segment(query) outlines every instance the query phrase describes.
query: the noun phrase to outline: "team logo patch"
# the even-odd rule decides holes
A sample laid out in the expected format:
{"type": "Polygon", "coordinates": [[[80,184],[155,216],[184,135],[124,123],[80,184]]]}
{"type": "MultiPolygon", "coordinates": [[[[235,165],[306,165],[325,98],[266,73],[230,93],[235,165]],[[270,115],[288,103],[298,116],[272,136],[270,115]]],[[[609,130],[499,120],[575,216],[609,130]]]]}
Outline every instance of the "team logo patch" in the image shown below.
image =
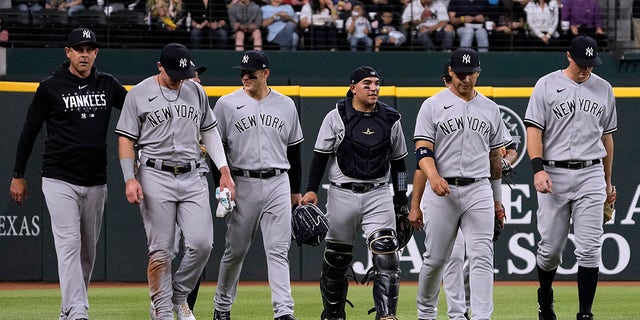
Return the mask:
{"type": "Polygon", "coordinates": [[[181,58],[179,61],[179,66],[180,68],[184,68],[187,67],[188,63],[188,59],[186,58],[181,58]]]}
{"type": "Polygon", "coordinates": [[[248,55],[244,55],[241,62],[244,64],[247,64],[249,60],[249,56],[248,55]]]}
{"type": "Polygon", "coordinates": [[[372,131],[368,128],[367,127],[366,131],[361,132],[366,135],[371,135],[375,133],[376,132],[372,131]]]}
{"type": "Polygon", "coordinates": [[[471,56],[469,54],[465,54],[464,56],[463,54],[462,61],[463,63],[467,64],[471,63],[471,56]]]}
{"type": "Polygon", "coordinates": [[[89,30],[85,29],[82,34],[83,38],[90,39],[91,39],[91,32],[89,30]]]}
{"type": "Polygon", "coordinates": [[[594,51],[592,47],[587,47],[585,53],[585,55],[590,57],[594,55],[594,51]]]}
{"type": "Polygon", "coordinates": [[[518,158],[511,165],[515,168],[520,161],[524,158],[526,151],[527,138],[526,135],[526,128],[520,116],[516,112],[509,108],[505,106],[499,105],[500,110],[502,118],[508,130],[512,137],[513,143],[515,144],[516,150],[518,154],[518,158]]]}

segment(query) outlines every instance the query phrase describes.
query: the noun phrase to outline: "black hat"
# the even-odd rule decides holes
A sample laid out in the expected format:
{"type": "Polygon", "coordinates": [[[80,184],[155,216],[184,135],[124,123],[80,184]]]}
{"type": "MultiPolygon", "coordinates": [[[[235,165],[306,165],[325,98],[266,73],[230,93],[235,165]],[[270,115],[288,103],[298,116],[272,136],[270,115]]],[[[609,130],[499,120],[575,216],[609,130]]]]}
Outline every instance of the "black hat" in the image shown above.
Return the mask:
{"type": "Polygon", "coordinates": [[[442,75],[443,78],[447,78],[450,77],[449,72],[450,60],[447,60],[444,65],[444,67],[442,75]]]}
{"type": "Polygon", "coordinates": [[[83,44],[90,44],[96,46],[94,47],[99,47],[96,37],[95,33],[89,29],[85,28],[78,28],[71,31],[68,36],[68,40],[67,47],[74,47],[83,44]]]}
{"type": "MultiPolygon", "coordinates": [[[[367,66],[360,66],[353,71],[350,78],[350,84],[356,84],[363,80],[364,79],[369,77],[373,77],[380,78],[379,74],[377,72],[374,68],[367,66]]],[[[353,94],[350,89],[347,92],[346,96],[349,97],[353,97],[353,94]]]]}
{"type": "Polygon", "coordinates": [[[257,70],[269,69],[269,59],[267,55],[262,51],[257,51],[253,50],[244,52],[241,60],[241,64],[232,68],[252,71],[257,70]]]}
{"type": "Polygon", "coordinates": [[[195,76],[195,71],[191,61],[190,55],[188,50],[184,45],[177,43],[169,43],[161,50],[160,62],[170,78],[174,80],[182,80],[192,78],[195,76]]]}
{"type": "Polygon", "coordinates": [[[463,73],[472,72],[480,72],[481,70],[479,58],[478,53],[474,49],[468,48],[457,48],[452,54],[450,60],[450,66],[453,72],[459,72],[463,73]]]}
{"type": "Polygon", "coordinates": [[[193,61],[191,61],[191,64],[194,69],[199,75],[205,72],[208,68],[205,66],[196,67],[193,61]]]}
{"type": "Polygon", "coordinates": [[[585,35],[579,35],[572,40],[571,45],[569,52],[571,54],[571,58],[580,66],[594,67],[601,66],[603,61],[599,58],[598,49],[598,45],[595,39],[589,36],[585,35]]]}

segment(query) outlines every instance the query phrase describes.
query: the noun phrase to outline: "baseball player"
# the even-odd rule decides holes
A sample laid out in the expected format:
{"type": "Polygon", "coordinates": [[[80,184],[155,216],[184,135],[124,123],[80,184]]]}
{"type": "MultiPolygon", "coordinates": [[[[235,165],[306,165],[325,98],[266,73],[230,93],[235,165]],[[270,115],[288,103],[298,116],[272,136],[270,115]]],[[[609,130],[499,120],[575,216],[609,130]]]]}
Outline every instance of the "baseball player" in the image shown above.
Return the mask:
{"type": "MultiPolygon", "coordinates": [[[[469,274],[469,264],[466,255],[464,236],[459,227],[450,257],[448,259],[443,272],[443,285],[446,295],[449,319],[469,319],[470,299],[469,274]]],[[[420,205],[425,188],[427,179],[425,174],[418,167],[414,174],[413,187],[414,185],[410,216],[414,221],[415,228],[422,228],[422,224],[415,223],[417,219],[422,218],[423,214],[420,205]]],[[[510,143],[505,149],[503,160],[512,163],[517,159],[517,152],[514,144],[510,143]]],[[[449,88],[453,79],[449,73],[449,60],[445,65],[443,76],[442,76],[445,87],[449,88]]]]}
{"type": "Polygon", "coordinates": [[[120,161],[126,186],[126,196],[129,203],[139,204],[148,241],[149,258],[148,269],[148,280],[152,303],[150,309],[151,318],[162,320],[173,319],[173,311],[177,314],[179,320],[195,320],[186,302],[187,296],[195,285],[209,257],[213,242],[213,227],[207,180],[204,176],[208,169],[198,142],[200,134],[211,158],[222,174],[220,185],[233,191],[234,187],[217,128],[217,122],[210,108],[206,94],[200,85],[190,79],[195,75],[188,50],[183,44],[170,43],[163,48],[157,65],[159,73],[140,82],[128,94],[115,131],[119,136],[120,161]],[[172,278],[171,261],[174,256],[175,230],[177,226],[184,232],[185,255],[172,278]],[[134,143],[139,147],[139,170],[134,174],[134,143]]]}
{"type": "Polygon", "coordinates": [[[214,319],[229,320],[232,305],[236,298],[238,283],[243,262],[257,231],[261,230],[268,267],[268,273],[274,316],[278,320],[294,320],[294,302],[291,294],[288,252],[291,241],[291,206],[300,203],[301,144],[303,137],[297,111],[293,100],[269,87],[267,81],[271,73],[269,58],[263,51],[245,51],[241,59],[241,64],[233,68],[239,69],[243,87],[218,99],[214,108],[223,142],[226,147],[229,164],[237,182],[236,208],[226,216],[227,229],[224,255],[221,260],[214,302],[214,319]]]}
{"type": "Polygon", "coordinates": [[[598,280],[603,217],[603,204],[612,190],[611,176],[614,144],[612,135],[617,129],[616,105],[611,85],[607,81],[592,73],[593,67],[601,65],[596,41],[588,36],[582,35],[573,39],[567,57],[569,64],[567,68],[553,72],[540,78],[535,86],[526,111],[524,122],[527,127],[527,150],[532,162],[535,187],[538,193],[537,227],[541,238],[538,244],[537,255],[539,319],[557,319],[553,307],[553,295],[552,284],[566,244],[572,220],[578,268],[577,276],[579,303],[578,319],[594,319],[591,311],[598,280]]]}
{"type": "Polygon", "coordinates": [[[329,163],[328,176],[331,186],[328,191],[327,208],[327,217],[330,226],[326,238],[327,242],[323,260],[320,287],[324,308],[320,319],[327,320],[346,319],[345,306],[348,287],[346,272],[351,263],[354,243],[359,227],[363,230],[369,250],[373,253],[373,297],[377,319],[395,319],[399,292],[399,258],[397,254],[399,243],[396,237],[396,226],[394,205],[406,205],[408,201],[406,194],[406,169],[404,161],[407,151],[399,113],[391,107],[379,101],[380,75],[371,67],[361,66],[352,71],[347,98],[338,101],[335,108],[326,115],[322,123],[314,148],[314,155],[310,168],[308,188],[301,202],[317,204],[317,192],[328,161],[329,163]],[[395,197],[390,198],[388,184],[391,177],[395,197]]]}
{"type": "Polygon", "coordinates": [[[88,301],[87,292],[94,264],[104,208],[107,196],[106,136],[112,108],[121,109],[127,91],[113,76],[99,71],[93,66],[99,51],[95,33],[85,28],[71,30],[68,36],[68,43],[64,50],[69,61],[64,63],[50,76],[41,81],[29,108],[17,148],[14,170],[10,188],[11,197],[18,205],[27,199],[27,185],[24,174],[33,146],[42,126],[46,122],[47,131],[42,164],[42,189],[50,216],[58,264],[58,271],[62,300],[59,320],[88,319],[88,301]]]}
{"type": "Polygon", "coordinates": [[[420,274],[417,302],[419,319],[435,319],[437,314],[437,300],[444,266],[451,253],[458,227],[463,234],[470,266],[470,273],[472,320],[490,319],[493,309],[492,297],[493,285],[493,248],[492,243],[495,212],[501,209],[501,188],[499,183],[501,175],[500,149],[512,140],[503,122],[497,105],[474,89],[481,70],[477,51],[467,48],[459,48],[451,54],[449,74],[452,78],[451,86],[424,101],[418,114],[414,137],[418,165],[428,181],[421,203],[423,217],[410,216],[410,220],[424,229],[426,249],[420,274]]]}

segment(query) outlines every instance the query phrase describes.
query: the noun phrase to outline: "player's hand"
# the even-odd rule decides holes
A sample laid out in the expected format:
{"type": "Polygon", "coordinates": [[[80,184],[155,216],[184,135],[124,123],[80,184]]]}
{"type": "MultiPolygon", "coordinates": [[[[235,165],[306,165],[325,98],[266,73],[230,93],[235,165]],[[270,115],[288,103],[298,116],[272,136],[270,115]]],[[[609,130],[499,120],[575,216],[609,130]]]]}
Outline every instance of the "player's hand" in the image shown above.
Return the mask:
{"type": "Polygon", "coordinates": [[[504,225],[505,217],[506,219],[506,214],[503,206],[501,202],[497,201],[495,202],[494,203],[494,209],[495,215],[498,220],[502,222],[502,225],[504,225]]]}
{"type": "Polygon", "coordinates": [[[606,190],[607,197],[605,203],[610,204],[615,202],[617,198],[617,192],[615,186],[611,185],[607,185],[606,190]]]}
{"type": "Polygon", "coordinates": [[[143,193],[142,188],[139,182],[135,179],[129,179],[126,183],[125,191],[126,197],[129,203],[136,204],[140,204],[143,198],[143,193]]]}
{"type": "Polygon", "coordinates": [[[573,35],[578,35],[579,29],[578,31],[578,26],[576,25],[572,25],[570,28],[573,35]]]}
{"type": "Polygon", "coordinates": [[[26,201],[27,195],[27,184],[25,179],[23,178],[12,178],[10,188],[10,193],[11,197],[15,203],[16,202],[20,206],[25,199],[26,201]]]}
{"type": "Polygon", "coordinates": [[[315,205],[317,205],[318,201],[318,198],[316,193],[312,191],[309,191],[308,193],[307,191],[301,199],[301,204],[306,204],[311,203],[315,205]]]}
{"type": "Polygon", "coordinates": [[[409,221],[416,229],[421,230],[424,226],[423,218],[423,214],[419,205],[417,206],[412,205],[410,209],[408,217],[409,221]]]}
{"type": "Polygon", "coordinates": [[[547,172],[543,170],[538,172],[534,175],[534,185],[537,191],[541,193],[551,193],[552,191],[552,183],[550,178],[547,172]]]}
{"type": "Polygon", "coordinates": [[[450,189],[448,183],[443,178],[438,176],[438,177],[434,179],[430,179],[430,184],[433,191],[436,195],[441,196],[446,196],[450,194],[450,189]]]}
{"type": "Polygon", "coordinates": [[[291,203],[292,207],[294,207],[302,204],[301,199],[302,201],[302,197],[301,193],[292,193],[291,196],[291,203]]]}
{"type": "Polygon", "coordinates": [[[222,190],[226,188],[230,191],[231,195],[231,200],[235,200],[235,183],[232,178],[230,172],[230,171],[228,166],[224,166],[219,169],[219,170],[221,174],[220,179],[220,190],[222,190]]]}

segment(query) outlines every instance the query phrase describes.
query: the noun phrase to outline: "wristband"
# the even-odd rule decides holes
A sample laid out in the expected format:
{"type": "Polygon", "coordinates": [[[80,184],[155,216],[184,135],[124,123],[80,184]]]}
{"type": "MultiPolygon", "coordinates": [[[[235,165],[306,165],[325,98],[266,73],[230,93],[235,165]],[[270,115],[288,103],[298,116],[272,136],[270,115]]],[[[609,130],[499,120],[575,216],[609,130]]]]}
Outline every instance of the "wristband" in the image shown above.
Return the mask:
{"type": "Polygon", "coordinates": [[[129,180],[131,179],[135,179],[134,168],[134,160],[129,158],[122,158],[124,159],[120,159],[120,163],[125,183],[129,180]]]}
{"type": "Polygon", "coordinates": [[[501,185],[502,179],[495,179],[497,180],[492,180],[490,181],[491,187],[493,194],[494,202],[502,202],[502,190],[501,185]]]}
{"type": "Polygon", "coordinates": [[[536,157],[532,159],[531,158],[532,168],[534,175],[538,172],[544,170],[543,163],[543,161],[541,157],[536,157]]]}

